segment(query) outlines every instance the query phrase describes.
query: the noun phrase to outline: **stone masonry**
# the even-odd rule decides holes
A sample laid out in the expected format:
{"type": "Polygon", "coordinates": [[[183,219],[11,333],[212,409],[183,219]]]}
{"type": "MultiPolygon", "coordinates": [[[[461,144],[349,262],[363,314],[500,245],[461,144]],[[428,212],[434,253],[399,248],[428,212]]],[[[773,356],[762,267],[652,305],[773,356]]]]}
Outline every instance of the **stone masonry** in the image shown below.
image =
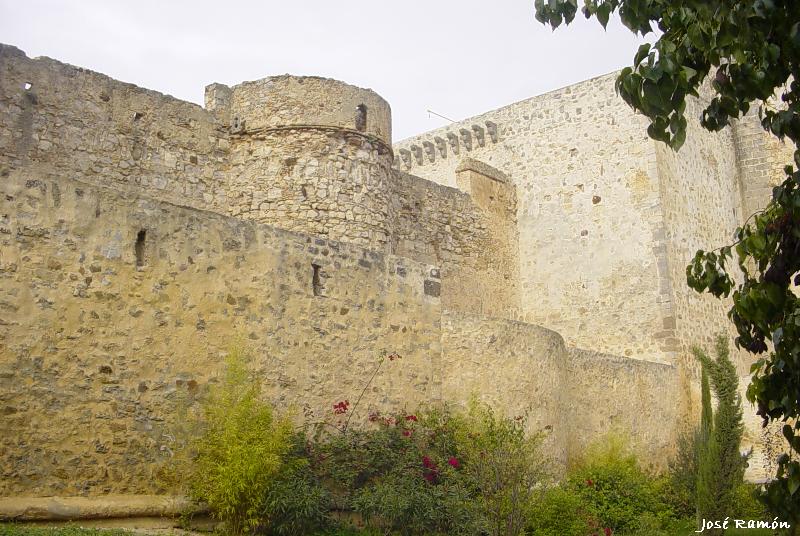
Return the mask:
{"type": "MultiPolygon", "coordinates": [[[[661,467],[675,447],[677,429],[691,404],[691,344],[709,344],[708,333],[728,328],[724,304],[688,292],[682,269],[697,248],[717,246],[765,196],[757,166],[777,166],[786,155],[747,119],[717,136],[693,127],[685,148],[677,155],[646,138],[644,121],[614,96],[612,74],[537,97],[392,145],[390,107],[378,94],[329,79],[283,75],[232,86],[209,84],[204,108],[47,58],[30,58],[12,46],[0,45],[0,516],[39,508],[43,496],[63,505],[87,500],[95,512],[117,499],[164,509],[163,489],[154,476],[170,461],[178,400],[196,401],[220,373],[224,354],[236,343],[249,349],[266,398],[301,421],[326,419],[334,402],[355,396],[379,360],[396,351],[403,359],[384,365],[362,403],[371,410],[412,409],[421,404],[464,403],[474,394],[510,415],[528,414],[530,430],[546,430],[545,452],[558,472],[589,443],[611,429],[627,434],[636,450],[661,467]]],[[[747,358],[737,355],[745,379],[747,358]]],[[[749,444],[760,441],[750,427],[749,444]]]]}

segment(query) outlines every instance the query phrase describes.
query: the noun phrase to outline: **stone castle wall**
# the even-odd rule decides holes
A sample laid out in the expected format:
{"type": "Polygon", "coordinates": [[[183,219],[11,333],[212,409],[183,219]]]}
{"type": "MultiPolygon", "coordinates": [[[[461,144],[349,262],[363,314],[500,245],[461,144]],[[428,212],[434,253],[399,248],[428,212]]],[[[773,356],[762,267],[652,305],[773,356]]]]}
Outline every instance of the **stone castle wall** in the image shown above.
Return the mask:
{"type": "Polygon", "coordinates": [[[362,404],[373,409],[394,409],[440,399],[440,300],[424,292],[438,270],[410,260],[173,205],[65,179],[33,179],[27,169],[3,179],[0,213],[18,215],[3,221],[0,263],[0,456],[0,495],[63,495],[117,493],[152,493],[159,489],[151,474],[168,457],[176,397],[201,393],[221,370],[223,354],[237,343],[249,348],[267,397],[281,408],[294,408],[299,417],[314,421],[332,416],[328,410],[338,399],[353,399],[378,361],[389,352],[398,352],[403,360],[385,364],[362,404]],[[314,288],[314,266],[320,266],[320,288],[314,288]],[[140,230],[147,231],[142,248],[136,245],[140,230]],[[137,250],[144,260],[138,267],[137,250]]]}
{"type": "Polygon", "coordinates": [[[229,209],[231,215],[289,229],[384,250],[389,239],[388,218],[388,191],[391,172],[391,159],[387,148],[359,135],[347,132],[297,128],[250,135],[236,136],[232,141],[229,182],[229,209]]]}
{"type": "MultiPolygon", "coordinates": [[[[725,237],[751,199],[762,198],[766,187],[749,182],[764,164],[751,121],[717,136],[693,130],[679,157],[645,138],[645,123],[613,93],[613,74],[545,94],[391,146],[390,106],[373,92],[324,78],[280,76],[233,86],[209,85],[205,109],[46,58],[32,59],[4,44],[0,48],[0,408],[0,496],[143,494],[161,491],[151,477],[168,459],[177,399],[196,400],[219,375],[223,356],[236,340],[250,350],[267,399],[304,420],[325,418],[334,402],[355,396],[379,358],[395,351],[404,359],[384,365],[363,404],[373,409],[415,408],[419,403],[465,403],[473,394],[511,415],[528,414],[530,429],[546,431],[546,451],[559,471],[595,438],[613,428],[629,436],[639,452],[663,465],[673,449],[692,368],[689,347],[725,324],[723,304],[688,292],[682,280],[687,255],[725,237]]],[[[775,167],[785,153],[769,146],[769,165],[775,167]]]]}
{"type": "Polygon", "coordinates": [[[568,391],[563,395],[570,425],[567,429],[566,443],[569,457],[579,458],[592,441],[609,433],[619,434],[639,456],[640,462],[655,470],[666,469],[678,437],[682,409],[681,401],[684,395],[676,365],[643,361],[581,349],[569,348],[566,375],[570,378],[568,391]],[[617,404],[611,401],[625,399],[625,404],[617,404]],[[661,423],[655,428],[652,423],[661,423]]]}
{"type": "Polygon", "coordinates": [[[484,210],[452,188],[433,196],[424,195],[425,203],[402,204],[407,191],[434,191],[426,180],[398,178],[391,168],[390,109],[376,93],[323,78],[278,76],[229,88],[218,83],[207,87],[208,111],[191,104],[46,58],[29,59],[16,48],[4,45],[0,47],[0,116],[4,128],[0,128],[0,174],[21,167],[146,195],[156,199],[369,247],[389,254],[396,245],[398,254],[444,266],[452,306],[468,312],[497,311],[503,306],[515,304],[516,237],[512,218],[498,226],[498,214],[484,210]],[[471,287],[464,277],[472,277],[481,289],[475,299],[459,289],[471,287]],[[358,105],[366,105],[366,120],[361,131],[355,123],[358,105]],[[426,229],[415,247],[408,238],[417,227],[426,229]],[[478,278],[481,268],[491,264],[495,273],[478,278]],[[473,241],[472,234],[485,237],[473,241]]]}
{"type": "Polygon", "coordinates": [[[647,138],[645,118],[634,115],[613,90],[614,75],[608,75],[522,101],[395,144],[396,155],[421,153],[421,160],[396,158],[398,168],[441,184],[457,186],[456,171],[464,157],[474,158],[504,172],[517,189],[517,221],[519,237],[519,276],[521,319],[561,332],[568,344],[624,356],[673,363],[678,349],[674,331],[675,318],[670,299],[663,220],[653,142],[647,138]],[[431,154],[414,148],[435,145],[436,139],[449,140],[458,139],[457,154],[450,145],[431,154]],[[485,130],[483,146],[472,137],[469,144],[459,137],[462,132],[472,133],[485,130]],[[488,125],[497,130],[492,138],[488,125]]]}
{"type": "Polygon", "coordinates": [[[734,123],[733,134],[740,180],[742,212],[742,218],[745,219],[756,211],[764,207],[771,198],[772,188],[785,180],[784,166],[792,164],[795,168],[793,155],[794,149],[790,143],[778,140],[775,136],[766,135],[758,117],[758,109],[754,106],[744,117],[734,123]]]}
{"type": "MultiPolygon", "coordinates": [[[[334,80],[311,77],[279,76],[233,86],[214,111],[230,120],[232,150],[230,159],[229,210],[232,215],[299,231],[372,247],[384,250],[388,240],[388,191],[391,172],[391,126],[389,105],[374,92],[353,87],[334,80]]],[[[226,92],[224,86],[217,84],[210,86],[215,104],[226,92]]]]}
{"type": "MultiPolygon", "coordinates": [[[[161,490],[155,475],[170,460],[178,400],[196,400],[220,373],[224,354],[236,343],[250,349],[266,397],[281,408],[292,408],[300,419],[315,421],[329,417],[333,401],[354,397],[381,356],[398,351],[403,360],[384,364],[362,404],[371,410],[388,410],[444,400],[464,404],[473,394],[511,414],[528,414],[531,430],[547,431],[546,451],[557,470],[567,463],[567,431],[565,397],[573,381],[594,382],[579,370],[567,375],[567,354],[560,335],[529,324],[443,311],[440,300],[428,291],[437,280],[438,268],[336,242],[298,234],[66,179],[32,180],[15,171],[2,185],[0,212],[22,215],[3,221],[0,308],[0,406],[2,410],[2,496],[149,494],[161,490]],[[314,286],[314,266],[320,266],[320,288],[314,286]],[[137,247],[141,230],[146,231],[142,246],[137,247]]],[[[614,381],[633,385],[650,364],[636,361],[614,381]]],[[[613,413],[622,411],[610,400],[603,406],[613,413]]],[[[664,397],[654,391],[647,393],[654,403],[664,397]]],[[[671,428],[660,423],[658,435],[671,428]]]]}
{"type": "Polygon", "coordinates": [[[563,471],[568,461],[567,437],[571,426],[566,423],[568,386],[573,379],[567,375],[568,357],[562,337],[557,333],[539,326],[508,320],[444,311],[442,318],[442,369],[454,372],[442,376],[442,394],[445,401],[464,401],[473,396],[510,416],[526,416],[528,432],[546,432],[544,447],[556,472],[563,471]]]}
{"type": "Polygon", "coordinates": [[[226,133],[210,113],[198,106],[112,79],[106,76],[45,58],[28,59],[21,50],[0,44],[0,174],[6,175],[12,168],[40,169],[67,177],[79,177],[88,183],[145,193],[151,197],[182,205],[224,212],[227,206],[227,189],[224,175],[218,167],[227,157],[229,146],[226,133]]]}
{"type": "MultiPolygon", "coordinates": [[[[396,144],[395,152],[411,154],[431,139],[452,139],[451,134],[488,125],[497,125],[498,142],[471,147],[461,142],[458,155],[452,150],[420,159],[395,159],[396,166],[434,181],[453,185],[458,164],[466,156],[484,161],[508,173],[518,192],[521,307],[525,319],[559,331],[570,344],[602,352],[676,364],[680,388],[691,395],[674,401],[683,406],[677,417],[694,414],[690,408],[698,395],[698,366],[690,349],[697,345],[712,353],[716,334],[729,335],[732,356],[739,370],[742,395],[746,389],[753,356],[733,347],[735,332],[726,316],[731,302],[695,293],[685,284],[685,267],[698,249],[710,249],[732,243],[733,230],[769,200],[772,187],[783,179],[783,167],[793,159],[790,147],[764,132],[754,111],[724,131],[711,134],[690,119],[686,143],[678,153],[646,137],[646,119],[633,113],[613,91],[615,73],[529,99],[396,144]]],[[[763,470],[763,431],[753,408],[747,407],[744,449],[754,448],[748,477],[759,478],[763,470]]],[[[697,118],[703,109],[700,100],[687,102],[687,118],[697,118]]]]}
{"type": "MultiPolygon", "coordinates": [[[[442,271],[443,286],[441,290],[442,304],[446,309],[510,318],[519,308],[518,285],[517,238],[514,211],[514,190],[507,185],[501,187],[511,198],[502,200],[503,210],[493,211],[488,205],[476,203],[476,198],[459,190],[396,172],[391,185],[391,251],[395,254],[438,265],[442,271]]],[[[484,177],[475,180],[488,182],[493,180],[484,177]]]]}

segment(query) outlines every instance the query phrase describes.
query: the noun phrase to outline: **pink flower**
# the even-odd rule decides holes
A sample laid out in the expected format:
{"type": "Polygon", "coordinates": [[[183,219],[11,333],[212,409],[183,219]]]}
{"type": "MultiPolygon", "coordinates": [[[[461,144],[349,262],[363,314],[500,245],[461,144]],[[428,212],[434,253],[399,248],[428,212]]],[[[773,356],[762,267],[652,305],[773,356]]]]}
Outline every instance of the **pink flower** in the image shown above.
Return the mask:
{"type": "Polygon", "coordinates": [[[460,467],[460,463],[457,458],[451,456],[448,460],[448,464],[454,468],[457,469],[460,467]]]}
{"type": "Polygon", "coordinates": [[[423,456],[422,461],[425,468],[433,468],[436,466],[435,465],[431,459],[431,458],[427,456],[423,456]]]}

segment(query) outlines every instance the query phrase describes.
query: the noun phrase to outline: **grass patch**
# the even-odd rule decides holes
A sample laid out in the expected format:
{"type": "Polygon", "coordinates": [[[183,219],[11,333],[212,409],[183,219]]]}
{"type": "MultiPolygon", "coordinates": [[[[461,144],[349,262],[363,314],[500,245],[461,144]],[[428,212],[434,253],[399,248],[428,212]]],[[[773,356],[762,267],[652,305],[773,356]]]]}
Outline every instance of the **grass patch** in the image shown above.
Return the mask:
{"type": "Polygon", "coordinates": [[[0,523],[0,536],[132,536],[132,532],[120,529],[91,529],[68,525],[60,527],[48,527],[20,524],[14,524],[0,523]]]}

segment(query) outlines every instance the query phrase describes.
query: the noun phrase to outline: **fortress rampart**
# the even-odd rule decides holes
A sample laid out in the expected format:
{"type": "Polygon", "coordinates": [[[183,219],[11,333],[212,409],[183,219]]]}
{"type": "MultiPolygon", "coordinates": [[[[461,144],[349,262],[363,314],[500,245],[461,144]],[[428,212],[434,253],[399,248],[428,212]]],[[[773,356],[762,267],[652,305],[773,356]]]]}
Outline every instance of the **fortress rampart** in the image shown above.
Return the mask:
{"type": "MultiPolygon", "coordinates": [[[[421,403],[463,403],[474,394],[512,416],[528,412],[530,429],[547,431],[545,448],[556,472],[609,428],[627,433],[636,449],[662,466],[675,446],[676,430],[689,402],[683,393],[693,372],[687,348],[726,325],[723,304],[690,294],[681,281],[686,252],[713,245],[743,216],[742,200],[765,186],[744,187],[744,171],[757,164],[756,134],[735,130],[715,136],[695,130],[678,156],[645,139],[643,123],[614,96],[611,75],[525,101],[392,146],[390,106],[374,92],[327,79],[284,75],[232,86],[208,85],[204,108],[46,58],[31,59],[14,47],[1,45],[0,52],[0,515],[57,516],[40,510],[42,497],[60,497],[51,504],[85,504],[75,497],[139,497],[167,493],[153,477],[170,460],[178,400],[196,401],[220,373],[224,354],[237,339],[250,349],[267,399],[303,420],[328,418],[333,402],[355,396],[381,356],[397,351],[403,360],[384,365],[363,402],[365,410],[412,409],[421,403]]],[[[153,513],[167,503],[153,498],[153,513]]]]}

